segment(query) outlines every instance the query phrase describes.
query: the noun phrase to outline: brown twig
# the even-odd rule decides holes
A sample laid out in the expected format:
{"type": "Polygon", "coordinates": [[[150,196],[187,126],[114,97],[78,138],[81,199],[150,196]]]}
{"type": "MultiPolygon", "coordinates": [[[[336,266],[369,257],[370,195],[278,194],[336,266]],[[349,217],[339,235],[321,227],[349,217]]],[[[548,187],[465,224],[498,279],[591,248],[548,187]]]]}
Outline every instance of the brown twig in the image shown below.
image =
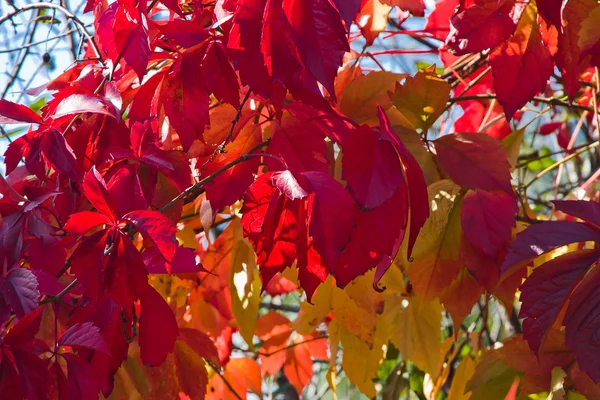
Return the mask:
{"type": "Polygon", "coordinates": [[[159,210],[163,213],[176,203],[181,200],[182,200],[199,189],[206,184],[210,182],[223,173],[232,167],[251,158],[254,152],[259,149],[267,145],[269,142],[269,140],[262,142],[253,147],[246,153],[234,160],[224,166],[205,178],[196,183],[185,190],[159,210]]]}
{"type": "Polygon", "coordinates": [[[228,388],[238,400],[243,400],[241,396],[236,392],[231,384],[221,373],[219,369],[209,360],[205,359],[205,362],[214,370],[216,374],[218,374],[228,388]]]}
{"type": "Polygon", "coordinates": [[[299,342],[293,343],[287,346],[268,353],[258,352],[258,354],[265,357],[269,357],[282,351],[286,351],[287,350],[295,347],[301,345],[311,342],[323,339],[327,339],[329,335],[323,335],[316,337],[312,338],[299,342]]]}

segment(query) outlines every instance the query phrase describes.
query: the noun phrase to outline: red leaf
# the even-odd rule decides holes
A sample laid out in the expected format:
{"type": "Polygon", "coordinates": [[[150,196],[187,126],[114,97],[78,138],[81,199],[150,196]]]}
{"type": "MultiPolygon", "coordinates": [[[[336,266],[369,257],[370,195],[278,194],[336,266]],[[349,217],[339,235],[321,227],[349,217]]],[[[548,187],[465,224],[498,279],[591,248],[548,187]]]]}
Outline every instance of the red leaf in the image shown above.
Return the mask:
{"type": "Polygon", "coordinates": [[[532,349],[537,353],[542,345],[549,330],[555,321],[571,293],[590,267],[600,258],[600,250],[583,250],[562,255],[537,267],[520,288],[521,293],[520,300],[523,303],[518,317],[524,318],[523,325],[524,335],[532,349]]]}
{"type": "MultiPolygon", "coordinates": [[[[321,133],[302,123],[295,123],[285,120],[280,124],[273,124],[274,131],[266,152],[277,156],[284,160],[289,170],[294,172],[317,171],[327,173],[329,168],[327,154],[327,145],[321,133]]],[[[281,162],[269,159],[265,159],[271,171],[282,170],[281,162]]]]}
{"type": "Polygon", "coordinates": [[[527,9],[523,15],[516,32],[501,46],[490,54],[490,63],[494,80],[494,87],[498,100],[502,106],[508,121],[522,107],[538,93],[544,91],[554,68],[548,46],[543,43],[542,38],[536,19],[535,10],[527,9]]]}
{"type": "MultiPolygon", "coordinates": [[[[309,211],[310,222],[309,233],[314,239],[314,247],[325,260],[330,268],[334,266],[339,256],[343,251],[350,238],[350,234],[354,224],[356,205],[350,195],[337,181],[325,174],[311,171],[301,175],[307,179],[311,191],[314,195],[311,206],[309,201],[309,211]]],[[[278,176],[287,175],[285,171],[278,176]]]]}
{"type": "Polygon", "coordinates": [[[600,204],[595,201],[576,201],[554,200],[552,202],[557,210],[578,218],[595,225],[600,228],[600,204]]]}
{"type": "MultiPolygon", "coordinates": [[[[561,14],[563,5],[567,1],[559,0],[537,0],[536,4],[538,8],[538,12],[549,22],[553,24],[559,31],[562,30],[562,18],[561,14]]],[[[568,22],[571,23],[571,21],[568,22]]]]}
{"type": "Polygon", "coordinates": [[[44,308],[39,306],[39,308],[19,319],[19,321],[9,330],[4,339],[4,343],[13,347],[21,346],[33,340],[40,328],[44,308]]]}
{"type": "Polygon", "coordinates": [[[173,351],[175,341],[179,333],[178,327],[173,312],[169,306],[156,290],[149,286],[148,289],[141,297],[141,307],[139,341],[141,350],[141,358],[144,363],[151,366],[159,366],[165,359],[168,353],[173,351]]]}
{"type": "Polygon", "coordinates": [[[12,351],[17,369],[21,379],[21,384],[25,393],[25,397],[29,400],[43,400],[47,398],[47,392],[50,384],[48,370],[47,371],[48,359],[42,359],[38,356],[27,351],[13,349],[12,351]]]}
{"type": "Polygon", "coordinates": [[[291,2],[291,6],[285,10],[290,17],[290,22],[294,40],[304,64],[313,77],[324,85],[335,101],[334,80],[336,76],[338,67],[342,64],[342,59],[345,53],[350,50],[346,36],[345,30],[340,20],[340,15],[328,0],[305,0],[291,2]]]}
{"type": "Polygon", "coordinates": [[[184,342],[200,356],[212,362],[215,366],[220,367],[220,362],[218,353],[213,340],[206,334],[200,330],[187,328],[180,328],[179,335],[184,342]]]}
{"type": "Polygon", "coordinates": [[[83,211],[71,215],[68,220],[64,227],[64,230],[70,233],[77,235],[83,235],[90,230],[98,226],[105,224],[112,225],[112,221],[106,216],[97,212],[87,211],[83,211]]]}
{"type": "Polygon", "coordinates": [[[404,145],[398,136],[391,127],[390,122],[382,107],[378,105],[378,116],[383,137],[393,143],[400,157],[406,178],[406,182],[409,192],[410,225],[409,230],[409,236],[407,248],[407,257],[410,258],[413,246],[420,230],[429,216],[429,204],[427,188],[427,184],[420,166],[417,161],[404,145]]]}
{"type": "Polygon", "coordinates": [[[132,223],[141,233],[144,238],[150,240],[156,245],[163,256],[170,263],[172,260],[178,245],[175,235],[177,231],[168,218],[159,212],[147,210],[133,211],[125,215],[123,219],[132,223]]]}
{"type": "Polygon", "coordinates": [[[347,181],[349,190],[359,205],[367,209],[372,209],[378,207],[395,194],[404,178],[398,155],[393,145],[389,141],[381,139],[378,134],[368,127],[364,126],[353,131],[349,139],[344,142],[342,164],[342,178],[347,181]]]}
{"type": "Polygon", "coordinates": [[[562,11],[563,19],[569,22],[559,31],[558,40],[558,50],[555,57],[556,65],[560,70],[565,88],[570,100],[574,100],[581,85],[578,78],[585,68],[586,62],[581,57],[581,49],[579,45],[580,29],[583,21],[592,11],[599,4],[593,0],[571,0],[566,2],[562,11]]]}
{"type": "Polygon", "coordinates": [[[334,4],[339,11],[341,16],[345,23],[348,30],[350,29],[350,26],[354,18],[359,11],[360,7],[361,0],[333,0],[334,4]]]}
{"type": "Polygon", "coordinates": [[[528,1],[514,0],[505,0],[499,2],[495,0],[475,0],[466,7],[462,6],[451,19],[451,30],[446,42],[448,46],[458,55],[478,52],[489,48],[493,48],[502,43],[512,35],[516,28],[520,18],[527,5],[528,1]]]}
{"type": "Polygon", "coordinates": [[[563,322],[566,327],[566,343],[572,350],[582,370],[588,374],[592,379],[596,383],[600,382],[600,360],[596,355],[600,350],[600,346],[597,337],[597,333],[600,328],[600,318],[598,318],[598,310],[600,306],[600,270],[596,267],[592,272],[587,275],[570,298],[569,303],[563,322]]]}
{"type": "Polygon", "coordinates": [[[34,274],[28,268],[12,268],[0,284],[0,291],[9,305],[12,307],[17,317],[21,318],[38,308],[38,302],[40,295],[38,288],[38,283],[34,274]]]}
{"type": "Polygon", "coordinates": [[[56,107],[53,113],[52,117],[56,119],[64,116],[90,112],[89,113],[101,114],[110,116],[116,119],[120,118],[118,112],[112,104],[108,100],[96,95],[81,93],[75,93],[63,99],[56,107]]]}
{"type": "Polygon", "coordinates": [[[207,92],[214,93],[215,97],[232,105],[237,108],[240,106],[239,93],[239,87],[237,75],[228,60],[225,51],[221,42],[213,41],[208,46],[205,57],[202,64],[202,79],[207,92]]]}
{"type": "Polygon", "coordinates": [[[578,242],[595,241],[600,240],[600,231],[590,226],[581,223],[566,221],[550,221],[540,224],[535,224],[530,226],[525,230],[517,234],[516,239],[512,241],[509,247],[509,252],[501,268],[503,273],[522,262],[536,257],[555,248],[565,245],[578,242]]]}
{"type": "Polygon", "coordinates": [[[57,172],[74,181],[79,182],[81,181],[81,177],[78,171],[77,162],[73,149],[69,146],[64,137],[55,129],[51,129],[43,135],[42,151],[50,166],[54,168],[57,172]]]}
{"type": "Polygon", "coordinates": [[[435,141],[435,147],[440,165],[451,178],[459,185],[473,189],[494,190],[501,190],[513,196],[511,183],[510,166],[507,152],[499,141],[486,135],[471,133],[457,133],[443,136],[435,141]]]}
{"type": "MultiPolygon", "coordinates": [[[[138,77],[140,82],[143,80],[150,55],[150,44],[148,34],[148,26],[147,17],[136,8],[136,3],[129,0],[118,1],[119,5],[115,13],[113,31],[117,54],[121,54],[126,63],[134,70],[138,77]]],[[[113,62],[116,62],[116,58],[113,58],[113,62]]]]}
{"type": "Polygon", "coordinates": [[[450,31],[450,20],[459,4],[459,0],[443,0],[436,3],[435,8],[429,15],[427,18],[427,23],[424,30],[429,32],[437,39],[445,41],[450,31]]]}
{"type": "Polygon", "coordinates": [[[160,98],[170,124],[176,130],[184,150],[188,151],[194,141],[200,138],[205,126],[209,121],[209,108],[210,98],[203,85],[200,66],[205,53],[205,48],[202,44],[181,52],[180,61],[175,63],[170,74],[165,79],[161,87],[160,98]]]}
{"type": "Polygon", "coordinates": [[[71,346],[77,348],[86,348],[99,351],[110,354],[108,346],[98,327],[89,322],[77,323],[71,327],[65,332],[62,334],[58,342],[59,346],[71,346]]]}
{"type": "MultiPolygon", "coordinates": [[[[248,160],[237,164],[218,176],[211,182],[205,186],[206,192],[206,197],[210,202],[211,207],[213,211],[213,216],[224,207],[231,205],[240,199],[244,193],[254,180],[254,175],[257,171],[260,163],[260,157],[253,157],[248,160]]],[[[209,162],[204,169],[202,176],[208,176],[223,167],[229,163],[245,154],[261,142],[261,131],[255,125],[251,124],[245,125],[253,114],[249,114],[240,121],[243,127],[235,139],[225,147],[225,154],[219,154],[213,162],[209,162]]]]}
{"type": "Polygon", "coordinates": [[[2,99],[0,99],[0,124],[36,123],[40,124],[43,122],[40,116],[28,107],[2,99]]]}
{"type": "Polygon", "coordinates": [[[112,199],[109,194],[104,180],[98,171],[94,168],[87,172],[84,178],[83,188],[83,192],[88,201],[101,213],[115,222],[116,217],[115,214],[115,210],[112,199]]]}
{"type": "Polygon", "coordinates": [[[71,399],[75,399],[90,400],[98,398],[99,384],[98,380],[91,365],[80,357],[74,354],[68,353],[63,353],[62,356],[65,360],[67,365],[68,384],[69,394],[71,399]]]}
{"type": "Polygon", "coordinates": [[[276,273],[280,272],[297,258],[300,281],[309,298],[319,282],[323,281],[327,274],[325,267],[334,268],[340,255],[349,241],[355,218],[356,206],[351,197],[338,182],[323,173],[309,172],[296,174],[286,171],[263,174],[249,189],[245,197],[242,222],[244,233],[252,242],[257,253],[263,279],[266,284],[276,273]]]}
{"type": "Polygon", "coordinates": [[[512,235],[512,228],[514,228],[516,223],[515,218],[518,208],[516,201],[513,197],[503,192],[490,192],[479,190],[467,194],[464,199],[461,216],[463,231],[467,239],[476,247],[484,253],[492,257],[502,250],[510,240],[512,235]]]}

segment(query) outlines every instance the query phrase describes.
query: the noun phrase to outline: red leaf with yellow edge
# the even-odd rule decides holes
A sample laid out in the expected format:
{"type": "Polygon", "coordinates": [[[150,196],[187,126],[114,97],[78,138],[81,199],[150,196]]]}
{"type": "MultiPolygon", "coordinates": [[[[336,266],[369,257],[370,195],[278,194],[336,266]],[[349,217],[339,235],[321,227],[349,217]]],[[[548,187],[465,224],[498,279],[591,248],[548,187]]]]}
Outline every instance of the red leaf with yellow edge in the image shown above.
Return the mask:
{"type": "Polygon", "coordinates": [[[476,190],[467,194],[464,199],[461,216],[462,227],[466,238],[477,248],[484,253],[492,257],[502,250],[510,240],[512,236],[512,230],[516,225],[515,215],[518,211],[518,207],[514,198],[505,192],[476,190]]]}
{"type": "Polygon", "coordinates": [[[555,321],[570,295],[588,270],[600,257],[600,250],[582,250],[562,255],[537,267],[520,288],[521,294],[520,299],[522,306],[519,314],[520,318],[524,318],[523,325],[523,333],[531,348],[537,353],[542,345],[550,328],[555,321]]]}
{"type": "Polygon", "coordinates": [[[429,215],[429,204],[426,200],[428,199],[427,186],[422,170],[414,156],[408,150],[394,131],[387,116],[382,108],[378,105],[378,115],[382,137],[393,143],[400,157],[405,176],[408,189],[410,216],[409,237],[407,247],[407,257],[410,258],[414,244],[420,231],[429,215]]]}
{"type": "Polygon", "coordinates": [[[451,19],[451,30],[445,43],[458,55],[478,52],[490,48],[494,48],[506,40],[513,34],[522,15],[529,1],[515,0],[504,0],[499,2],[494,0],[476,0],[460,7],[456,14],[451,19]]]}
{"type": "Polygon", "coordinates": [[[600,230],[586,224],[568,221],[550,221],[540,224],[535,224],[530,226],[525,230],[519,233],[509,246],[509,251],[501,268],[503,274],[510,269],[524,262],[532,259],[555,248],[565,245],[578,242],[595,241],[600,240],[600,230]]]}
{"type": "Polygon", "coordinates": [[[457,184],[468,188],[488,190],[500,190],[512,195],[513,193],[511,182],[510,165],[508,159],[508,153],[499,141],[486,135],[471,133],[456,133],[443,136],[434,142],[439,163],[445,171],[457,184]]]}
{"type": "Polygon", "coordinates": [[[501,46],[490,54],[490,63],[494,77],[494,87],[498,100],[503,107],[507,119],[510,120],[514,114],[538,93],[544,91],[553,69],[553,65],[548,47],[543,41],[537,21],[537,14],[534,6],[528,6],[520,20],[515,33],[501,46]]]}

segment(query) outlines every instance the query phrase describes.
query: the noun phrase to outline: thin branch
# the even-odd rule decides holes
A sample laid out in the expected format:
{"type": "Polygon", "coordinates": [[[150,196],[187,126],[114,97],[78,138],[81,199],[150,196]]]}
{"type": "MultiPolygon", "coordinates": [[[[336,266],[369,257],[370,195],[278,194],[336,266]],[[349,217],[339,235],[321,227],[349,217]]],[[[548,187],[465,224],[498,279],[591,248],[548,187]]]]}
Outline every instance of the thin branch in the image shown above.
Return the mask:
{"type": "Polygon", "coordinates": [[[267,303],[261,302],[260,305],[261,308],[266,308],[266,309],[282,311],[289,312],[298,313],[300,310],[299,306],[281,305],[271,303],[267,303]]]}
{"type": "MultiPolygon", "coordinates": [[[[19,74],[21,70],[30,51],[30,47],[23,47],[23,51],[18,59],[15,64],[13,70],[10,75],[7,83],[1,95],[1,98],[5,98],[11,88],[17,80],[19,74]]],[[[23,43],[24,45],[32,41],[38,26],[38,22],[36,21],[31,29],[29,30],[23,43]]]]}
{"type": "Polygon", "coordinates": [[[287,346],[268,353],[258,352],[258,354],[265,357],[269,357],[282,351],[285,351],[291,348],[311,342],[323,339],[327,339],[329,335],[323,335],[321,336],[320,336],[308,339],[301,342],[296,342],[291,344],[287,346]]]}
{"type": "Polygon", "coordinates": [[[205,362],[214,370],[216,374],[218,374],[228,388],[238,400],[243,400],[243,399],[235,390],[231,384],[224,376],[220,371],[210,360],[206,359],[205,358],[205,362]]]}
{"type": "Polygon", "coordinates": [[[52,302],[56,304],[60,303],[60,302],[64,296],[74,288],[78,283],[78,279],[76,278],[59,293],[57,295],[48,297],[45,299],[39,302],[39,305],[43,305],[52,302]]]}
{"type": "Polygon", "coordinates": [[[232,167],[251,158],[254,152],[263,147],[267,145],[270,141],[265,141],[258,144],[252,148],[246,153],[234,160],[224,166],[205,178],[196,183],[185,190],[159,210],[163,213],[176,203],[185,198],[199,189],[206,184],[210,182],[223,173],[232,167]]]}
{"type": "MultiPolygon", "coordinates": [[[[557,106],[584,111],[594,112],[594,108],[576,104],[570,103],[566,101],[556,98],[546,98],[537,96],[532,99],[532,101],[557,106]]],[[[490,94],[481,94],[477,95],[473,95],[452,98],[447,102],[451,103],[455,103],[464,101],[481,100],[479,101],[488,100],[492,100],[497,98],[496,95],[490,94]]]]}
{"type": "Polygon", "coordinates": [[[224,154],[226,145],[231,141],[236,126],[240,118],[244,107],[249,98],[251,93],[251,89],[248,89],[247,93],[238,108],[235,116],[231,123],[231,126],[227,136],[219,146],[215,150],[209,159],[202,164],[201,171],[206,167],[206,165],[214,161],[218,154],[224,154]]]}
{"type": "Polygon", "coordinates": [[[90,34],[87,31],[85,24],[75,15],[65,8],[57,4],[42,2],[37,3],[26,4],[12,12],[0,17],[0,25],[16,16],[17,15],[23,12],[34,9],[44,9],[48,8],[57,10],[63,13],[65,17],[71,20],[77,24],[88,41],[99,59],[103,62],[102,54],[100,50],[90,34]]]}

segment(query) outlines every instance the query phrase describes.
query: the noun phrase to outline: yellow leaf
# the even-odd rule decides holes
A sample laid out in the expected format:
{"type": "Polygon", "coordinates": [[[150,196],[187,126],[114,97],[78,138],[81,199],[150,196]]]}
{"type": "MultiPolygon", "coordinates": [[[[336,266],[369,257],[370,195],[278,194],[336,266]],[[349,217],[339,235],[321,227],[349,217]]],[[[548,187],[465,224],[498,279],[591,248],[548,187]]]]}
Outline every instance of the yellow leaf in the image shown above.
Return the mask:
{"type": "Polygon", "coordinates": [[[406,273],[416,293],[426,299],[430,299],[439,296],[459,274],[462,263],[460,259],[460,243],[462,231],[460,213],[462,202],[458,196],[460,188],[449,180],[443,180],[428,186],[430,205],[430,215],[420,232],[412,252],[413,262],[409,263],[406,273]]]}
{"type": "Polygon", "coordinates": [[[582,53],[588,52],[594,48],[600,40],[600,30],[597,28],[600,23],[600,5],[596,4],[594,8],[581,23],[581,27],[579,31],[579,36],[578,45],[582,53]]]}
{"type": "Polygon", "coordinates": [[[290,325],[290,326],[299,333],[305,335],[312,333],[323,320],[331,313],[333,289],[333,279],[330,274],[325,281],[318,286],[312,298],[313,304],[311,304],[306,301],[300,302],[300,311],[297,317],[290,325]]]}
{"type": "Polygon", "coordinates": [[[371,347],[366,343],[337,323],[335,318],[330,325],[330,330],[332,325],[338,325],[333,329],[339,329],[339,337],[343,350],[342,366],[347,377],[364,395],[370,398],[376,395],[373,380],[376,376],[380,364],[385,354],[383,347],[387,342],[390,330],[390,326],[383,315],[378,315],[376,319],[376,324],[373,344],[371,347]]]}
{"type": "Polygon", "coordinates": [[[246,239],[239,239],[235,245],[233,252],[232,262],[229,274],[229,284],[231,295],[232,311],[239,325],[240,333],[250,348],[253,348],[252,340],[258,317],[258,312],[260,300],[261,285],[261,281],[258,269],[256,263],[256,256],[252,247],[246,239]]]}
{"type": "Polygon", "coordinates": [[[334,400],[338,400],[337,391],[337,385],[336,381],[337,377],[337,357],[339,349],[339,339],[340,325],[335,322],[328,327],[329,336],[330,362],[329,370],[328,370],[326,378],[333,394],[334,400]]]}
{"type": "Polygon", "coordinates": [[[339,103],[339,110],[344,114],[359,123],[364,123],[371,119],[376,121],[377,115],[377,105],[381,105],[386,110],[392,106],[391,102],[389,98],[388,91],[393,90],[397,81],[405,75],[382,71],[373,71],[367,75],[363,75],[357,78],[348,84],[344,90],[339,103]]]}
{"type": "Polygon", "coordinates": [[[398,111],[408,120],[411,125],[406,127],[425,131],[430,128],[433,124],[443,112],[450,97],[450,86],[446,81],[438,77],[436,73],[435,65],[424,70],[420,71],[413,77],[409,77],[404,84],[397,83],[394,93],[390,93],[390,99],[398,111]]]}
{"type": "MultiPolygon", "coordinates": [[[[441,355],[441,319],[442,309],[439,300],[427,301],[412,295],[409,299],[401,299],[402,304],[408,301],[408,305],[404,309],[398,310],[399,307],[392,307],[386,316],[394,325],[390,337],[391,341],[399,350],[403,356],[431,375],[436,375],[441,355]]],[[[394,304],[387,303],[386,309],[394,304]]]]}
{"type": "Polygon", "coordinates": [[[554,367],[552,371],[551,378],[551,391],[546,400],[564,400],[566,395],[564,387],[565,381],[567,375],[564,370],[558,367],[554,367]]]}
{"type": "Polygon", "coordinates": [[[178,229],[176,235],[178,242],[184,247],[191,248],[195,250],[198,246],[198,241],[196,238],[196,234],[192,228],[191,224],[178,224],[178,229]]]}
{"type": "Polygon", "coordinates": [[[475,370],[476,362],[467,355],[460,363],[454,374],[449,392],[448,393],[448,400],[468,400],[470,396],[469,394],[465,394],[465,390],[467,383],[471,378],[475,370]]]}
{"type": "Polygon", "coordinates": [[[524,137],[525,127],[514,131],[509,135],[502,140],[502,145],[506,150],[508,154],[508,159],[511,166],[511,171],[514,170],[518,162],[518,157],[523,138],[524,137]]]}
{"type": "Polygon", "coordinates": [[[181,279],[176,276],[168,275],[157,275],[148,281],[165,299],[170,304],[175,301],[177,307],[183,307],[186,303],[192,283],[188,280],[181,279]]]}
{"type": "Polygon", "coordinates": [[[356,19],[357,23],[366,39],[368,44],[372,44],[374,40],[378,36],[381,31],[385,30],[387,26],[388,16],[392,7],[386,4],[384,4],[379,0],[368,0],[361,8],[360,12],[356,19]]]}

